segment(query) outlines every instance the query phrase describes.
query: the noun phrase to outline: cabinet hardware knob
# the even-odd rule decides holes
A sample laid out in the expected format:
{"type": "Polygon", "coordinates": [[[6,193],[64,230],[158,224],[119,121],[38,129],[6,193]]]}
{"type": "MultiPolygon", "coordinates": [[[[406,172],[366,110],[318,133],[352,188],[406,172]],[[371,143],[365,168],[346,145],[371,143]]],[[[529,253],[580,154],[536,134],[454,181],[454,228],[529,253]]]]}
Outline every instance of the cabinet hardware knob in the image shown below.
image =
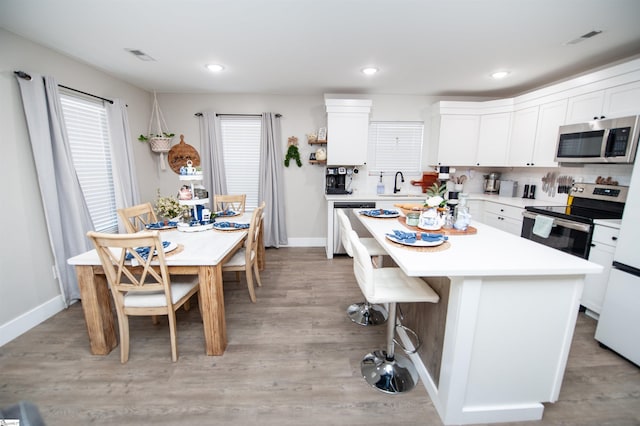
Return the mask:
{"type": "Polygon", "coordinates": [[[614,236],[612,238],[613,241],[617,241],[618,237],[614,236]]]}
{"type": "Polygon", "coordinates": [[[592,247],[596,247],[596,244],[592,243],[589,245],[592,247]]]}

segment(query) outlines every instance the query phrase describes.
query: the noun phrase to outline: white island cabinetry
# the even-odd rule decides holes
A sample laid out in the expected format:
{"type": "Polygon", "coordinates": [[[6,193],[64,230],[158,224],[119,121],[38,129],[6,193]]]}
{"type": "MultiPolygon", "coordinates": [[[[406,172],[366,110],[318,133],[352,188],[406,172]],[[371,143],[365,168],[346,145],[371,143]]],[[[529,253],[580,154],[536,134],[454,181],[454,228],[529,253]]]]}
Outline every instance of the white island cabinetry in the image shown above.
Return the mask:
{"type": "MultiPolygon", "coordinates": [[[[582,259],[476,222],[477,235],[449,235],[449,246],[441,250],[421,251],[390,242],[384,235],[397,227],[397,222],[359,216],[360,220],[382,246],[397,265],[409,276],[422,277],[440,296],[440,303],[402,303],[402,324],[414,330],[421,338],[423,344],[416,353],[410,356],[431,399],[426,404],[433,404],[445,425],[476,424],[538,420],[542,418],[546,403],[561,399],[560,392],[579,308],[585,275],[599,273],[603,267],[582,259]]],[[[398,333],[405,345],[412,345],[405,332],[398,328],[398,333]]]]}

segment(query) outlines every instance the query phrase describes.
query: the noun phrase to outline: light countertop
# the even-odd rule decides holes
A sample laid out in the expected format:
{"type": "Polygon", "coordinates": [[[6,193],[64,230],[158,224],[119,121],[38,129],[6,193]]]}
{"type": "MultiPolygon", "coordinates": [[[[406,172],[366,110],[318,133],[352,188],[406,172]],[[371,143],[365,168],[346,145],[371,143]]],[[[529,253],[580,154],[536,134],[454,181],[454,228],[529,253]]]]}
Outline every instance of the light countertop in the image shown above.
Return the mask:
{"type": "Polygon", "coordinates": [[[409,231],[396,219],[369,218],[358,215],[359,219],[396,262],[410,276],[460,276],[464,277],[477,276],[539,276],[583,274],[599,273],[603,270],[601,266],[583,259],[480,223],[471,222],[478,232],[474,235],[449,235],[450,247],[446,250],[430,252],[424,252],[390,242],[383,236],[387,233],[392,233],[394,229],[409,231]]]}
{"type": "MultiPolygon", "coordinates": [[[[359,201],[391,202],[400,204],[404,203],[423,202],[427,199],[427,195],[422,193],[405,193],[399,196],[395,196],[391,194],[377,195],[379,194],[366,194],[361,194],[341,195],[325,194],[325,199],[332,202],[359,201]]],[[[498,195],[492,195],[481,193],[469,193],[469,200],[476,200],[489,201],[516,207],[524,208],[528,206],[548,206],[555,205],[562,206],[567,205],[563,202],[551,202],[547,200],[528,199],[516,197],[502,197],[498,195]]]]}

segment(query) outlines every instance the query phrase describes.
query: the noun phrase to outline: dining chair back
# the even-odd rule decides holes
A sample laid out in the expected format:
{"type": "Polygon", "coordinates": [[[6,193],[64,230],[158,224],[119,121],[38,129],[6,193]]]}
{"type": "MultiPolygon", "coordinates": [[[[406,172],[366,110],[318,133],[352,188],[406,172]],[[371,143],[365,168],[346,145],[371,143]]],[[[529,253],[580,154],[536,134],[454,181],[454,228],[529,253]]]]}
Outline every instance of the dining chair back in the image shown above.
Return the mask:
{"type": "Polygon", "coordinates": [[[132,233],[147,229],[145,225],[158,222],[158,219],[150,202],[140,204],[126,208],[118,209],[117,212],[125,227],[127,233],[132,233]]]}
{"type": "Polygon", "coordinates": [[[214,211],[221,211],[232,210],[236,212],[245,213],[246,194],[231,195],[227,195],[215,194],[213,203],[214,207],[214,211]]]}
{"type": "Polygon", "coordinates": [[[118,318],[121,353],[121,363],[127,363],[129,355],[129,316],[144,316],[167,315],[169,324],[172,362],[176,362],[178,357],[177,347],[175,311],[189,300],[199,289],[198,276],[176,276],[170,277],[160,233],[156,231],[145,231],[133,234],[110,234],[91,231],[86,234],[93,243],[99,257],[111,290],[118,318]]]}
{"type": "Polygon", "coordinates": [[[245,245],[234,254],[223,266],[223,272],[245,272],[248,289],[251,301],[255,304],[256,298],[253,277],[255,276],[258,286],[262,286],[259,270],[258,260],[259,240],[260,233],[263,222],[263,212],[266,204],[263,201],[260,206],[254,210],[252,215],[245,245]]]}

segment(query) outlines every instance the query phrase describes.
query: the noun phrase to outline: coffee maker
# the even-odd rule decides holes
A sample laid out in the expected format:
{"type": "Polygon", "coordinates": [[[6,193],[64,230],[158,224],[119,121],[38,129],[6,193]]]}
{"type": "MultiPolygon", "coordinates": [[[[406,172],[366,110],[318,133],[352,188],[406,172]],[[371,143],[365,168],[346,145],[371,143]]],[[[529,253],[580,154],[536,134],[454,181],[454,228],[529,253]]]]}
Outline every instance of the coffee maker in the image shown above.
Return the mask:
{"type": "Polygon", "coordinates": [[[352,191],[346,189],[346,183],[347,171],[345,167],[326,167],[326,174],[325,178],[326,182],[325,188],[326,194],[351,194],[352,191]]]}

